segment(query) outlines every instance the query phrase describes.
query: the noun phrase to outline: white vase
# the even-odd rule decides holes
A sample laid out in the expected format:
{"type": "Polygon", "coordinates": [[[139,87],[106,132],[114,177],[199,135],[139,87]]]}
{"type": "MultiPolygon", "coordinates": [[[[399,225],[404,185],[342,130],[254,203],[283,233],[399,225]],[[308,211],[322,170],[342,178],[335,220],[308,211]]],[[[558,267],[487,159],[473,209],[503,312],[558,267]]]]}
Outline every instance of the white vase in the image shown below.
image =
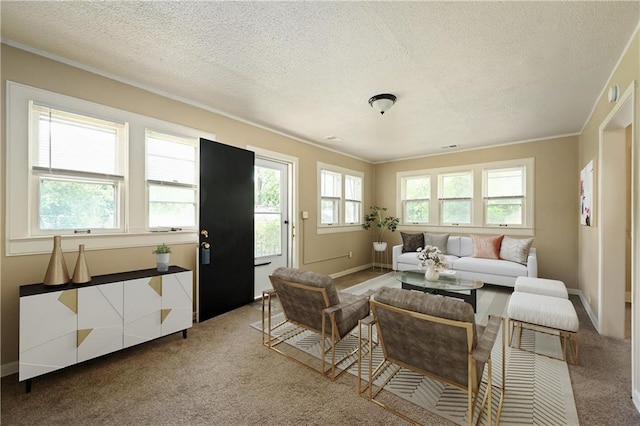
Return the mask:
{"type": "Polygon", "coordinates": [[[170,258],[170,254],[168,253],[163,253],[159,254],[156,254],[156,258],[157,268],[158,271],[164,272],[168,271],[170,258]]]}
{"type": "Polygon", "coordinates": [[[387,247],[387,243],[385,242],[374,242],[373,245],[375,251],[380,252],[385,251],[387,247]]]}
{"type": "Polygon", "coordinates": [[[439,278],[439,273],[435,267],[436,266],[428,266],[425,272],[425,279],[429,281],[437,281],[439,278]]]}

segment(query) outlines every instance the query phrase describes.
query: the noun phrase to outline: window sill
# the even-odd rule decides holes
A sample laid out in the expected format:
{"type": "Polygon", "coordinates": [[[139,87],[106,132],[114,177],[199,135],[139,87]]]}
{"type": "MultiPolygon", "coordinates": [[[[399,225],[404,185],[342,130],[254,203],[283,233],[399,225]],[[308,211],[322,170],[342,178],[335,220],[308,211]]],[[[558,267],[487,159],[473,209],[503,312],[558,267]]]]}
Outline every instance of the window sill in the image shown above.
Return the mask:
{"type": "Polygon", "coordinates": [[[327,234],[338,233],[351,232],[360,231],[364,229],[359,225],[343,225],[341,226],[317,227],[317,234],[327,234]]]}
{"type": "MultiPolygon", "coordinates": [[[[62,236],[62,250],[68,252],[78,251],[78,245],[85,244],[85,250],[100,250],[135,247],[154,246],[164,243],[170,244],[179,244],[198,243],[198,231],[149,232],[130,234],[118,234],[68,235],[62,236]]],[[[16,238],[7,240],[6,247],[6,256],[32,255],[50,253],[53,247],[53,236],[37,236],[39,237],[16,238]]]]}

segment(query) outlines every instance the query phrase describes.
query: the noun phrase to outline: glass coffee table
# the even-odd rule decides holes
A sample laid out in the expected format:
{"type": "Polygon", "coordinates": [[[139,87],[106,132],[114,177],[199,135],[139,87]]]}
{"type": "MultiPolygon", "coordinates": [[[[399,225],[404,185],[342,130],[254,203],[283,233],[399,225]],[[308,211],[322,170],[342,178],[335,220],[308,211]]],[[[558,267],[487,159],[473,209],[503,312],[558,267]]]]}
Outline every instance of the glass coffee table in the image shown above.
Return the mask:
{"type": "Polygon", "coordinates": [[[433,294],[437,294],[459,298],[472,305],[474,312],[476,312],[476,308],[477,298],[476,293],[477,289],[482,288],[484,283],[478,280],[460,278],[457,274],[441,273],[438,281],[430,281],[426,279],[424,270],[417,270],[413,271],[395,271],[394,278],[401,282],[403,289],[417,290],[433,294]]]}

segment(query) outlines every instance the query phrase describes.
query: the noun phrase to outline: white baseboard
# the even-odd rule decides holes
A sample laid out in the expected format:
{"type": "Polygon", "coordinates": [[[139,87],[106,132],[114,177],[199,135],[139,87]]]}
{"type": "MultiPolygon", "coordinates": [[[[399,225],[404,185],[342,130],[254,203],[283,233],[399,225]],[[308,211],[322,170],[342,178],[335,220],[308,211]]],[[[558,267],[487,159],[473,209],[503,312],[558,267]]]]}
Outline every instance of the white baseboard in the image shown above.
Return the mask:
{"type": "Polygon", "coordinates": [[[577,289],[567,288],[569,294],[574,294],[579,296],[583,306],[592,324],[598,333],[600,333],[597,317],[593,311],[582,291],[577,289]]]}
{"type": "Polygon", "coordinates": [[[14,361],[16,362],[6,363],[8,364],[2,364],[0,368],[0,373],[1,377],[4,377],[13,374],[18,373],[19,369],[19,365],[18,361],[14,361]]]}
{"type": "MultiPolygon", "coordinates": [[[[369,263],[369,264],[358,266],[354,268],[348,269],[344,271],[337,272],[329,275],[331,278],[335,278],[342,277],[346,275],[352,274],[356,272],[364,271],[365,269],[369,269],[373,267],[373,264],[369,263]]],[[[391,269],[391,265],[382,265],[384,268],[391,269]]],[[[380,268],[380,264],[376,262],[376,268],[380,268]]]]}

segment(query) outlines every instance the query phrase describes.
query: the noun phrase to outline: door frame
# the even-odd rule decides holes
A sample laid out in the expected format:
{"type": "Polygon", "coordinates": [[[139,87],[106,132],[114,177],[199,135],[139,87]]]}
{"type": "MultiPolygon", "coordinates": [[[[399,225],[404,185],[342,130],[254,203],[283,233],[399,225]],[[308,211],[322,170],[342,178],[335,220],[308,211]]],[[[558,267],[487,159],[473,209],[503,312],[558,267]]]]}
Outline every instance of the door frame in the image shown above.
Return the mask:
{"type": "Polygon", "coordinates": [[[256,158],[263,158],[267,160],[275,161],[283,163],[287,166],[288,180],[288,214],[290,223],[287,232],[289,240],[287,257],[288,256],[290,266],[297,269],[299,260],[298,255],[297,228],[298,218],[296,214],[299,210],[298,203],[298,179],[299,161],[297,157],[292,156],[278,152],[272,151],[257,147],[248,145],[246,149],[254,152],[256,158]]]}
{"type": "Polygon", "coordinates": [[[607,164],[604,157],[607,147],[607,143],[619,137],[614,131],[619,132],[631,124],[632,128],[631,143],[632,158],[631,193],[631,213],[632,217],[631,232],[631,293],[632,297],[631,318],[631,369],[632,399],[636,407],[640,412],[640,328],[638,324],[640,312],[640,246],[640,169],[640,142],[637,116],[639,111],[636,80],[634,80],[623,93],[617,103],[599,126],[598,197],[598,211],[600,216],[598,222],[598,307],[597,330],[601,334],[610,335],[607,319],[612,315],[617,301],[624,303],[626,290],[623,279],[610,295],[604,292],[604,279],[617,271],[610,271],[613,266],[606,261],[605,238],[611,231],[619,233],[614,223],[621,218],[613,211],[604,211],[603,218],[604,193],[614,182],[607,181],[603,172],[607,167],[619,167],[619,164],[607,164]]]}

